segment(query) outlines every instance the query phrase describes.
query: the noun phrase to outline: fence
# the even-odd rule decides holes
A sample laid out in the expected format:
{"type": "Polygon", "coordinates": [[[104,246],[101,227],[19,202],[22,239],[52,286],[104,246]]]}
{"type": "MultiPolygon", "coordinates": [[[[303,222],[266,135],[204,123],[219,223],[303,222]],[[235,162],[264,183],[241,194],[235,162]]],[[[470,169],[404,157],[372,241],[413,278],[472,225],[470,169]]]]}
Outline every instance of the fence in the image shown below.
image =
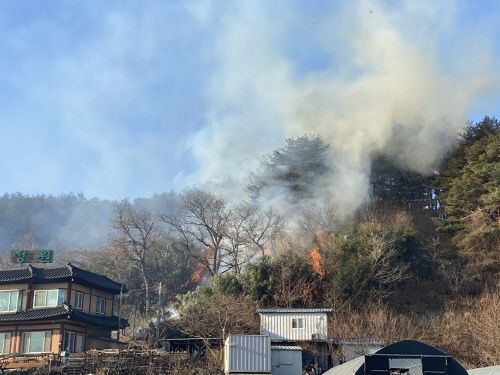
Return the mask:
{"type": "Polygon", "coordinates": [[[72,375],[82,375],[92,373],[94,374],[99,373],[110,375],[121,375],[130,374],[145,375],[170,374],[173,365],[186,362],[188,359],[188,352],[172,352],[174,353],[150,350],[146,351],[140,350],[102,350],[98,351],[94,350],[84,353],[78,353],[72,354],[63,360],[63,366],[62,370],[63,374],[72,375]]]}

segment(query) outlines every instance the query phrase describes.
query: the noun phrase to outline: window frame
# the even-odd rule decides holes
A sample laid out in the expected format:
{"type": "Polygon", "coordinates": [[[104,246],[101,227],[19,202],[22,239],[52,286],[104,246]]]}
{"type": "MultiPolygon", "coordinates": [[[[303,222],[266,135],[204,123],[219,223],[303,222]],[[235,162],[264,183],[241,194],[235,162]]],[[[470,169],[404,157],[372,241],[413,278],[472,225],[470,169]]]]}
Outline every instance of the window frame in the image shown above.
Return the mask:
{"type": "Polygon", "coordinates": [[[0,293],[9,293],[9,305],[8,310],[0,310],[0,314],[7,313],[18,312],[21,305],[22,305],[21,301],[22,295],[21,290],[17,289],[13,289],[9,290],[1,290],[0,293]],[[17,292],[18,295],[17,298],[15,309],[11,309],[10,304],[11,306],[12,294],[13,292],[17,292]]]}
{"type": "Polygon", "coordinates": [[[292,329],[305,329],[305,319],[301,317],[294,317],[296,318],[292,318],[292,323],[291,325],[292,329]],[[294,322],[296,326],[294,328],[294,322]]]}
{"type": "Polygon", "coordinates": [[[76,345],[77,333],[74,331],[69,330],[65,330],[64,333],[64,341],[63,350],[68,352],[71,353],[75,353],[76,351],[76,345]],[[70,338],[70,346],[68,350],[68,337],[72,337],[72,341],[70,338]]]}
{"type": "Polygon", "coordinates": [[[101,315],[105,315],[106,309],[106,299],[102,297],[96,297],[96,314],[101,315]],[[100,308],[98,307],[102,306],[102,312],[100,308]],[[102,304],[98,303],[102,300],[102,304]]]}
{"type": "MultiPolygon", "coordinates": [[[[26,331],[22,332],[22,338],[21,345],[22,353],[25,354],[30,354],[49,353],[51,352],[52,342],[52,331],[50,330],[39,330],[37,331],[26,331]],[[35,351],[29,351],[31,350],[26,351],[26,337],[29,333],[31,335],[35,333],[42,333],[44,334],[43,343],[43,348],[41,349],[47,349],[49,350],[35,351]],[[50,338],[48,341],[48,348],[46,348],[47,340],[47,333],[50,338]]],[[[30,336],[30,341],[29,346],[31,346],[31,338],[30,336]]]]}
{"type": "Polygon", "coordinates": [[[84,300],[84,293],[79,291],[75,291],[75,299],[74,308],[77,310],[83,310],[84,300]],[[81,296],[81,299],[77,297],[81,296]],[[80,304],[77,303],[80,302],[80,304]]]}
{"type": "Polygon", "coordinates": [[[33,308],[41,308],[54,307],[59,306],[64,304],[66,289],[58,288],[54,288],[56,289],[35,289],[33,295],[33,308]],[[49,306],[48,302],[49,296],[49,292],[54,292],[52,291],[57,291],[56,303],[55,305],[51,304],[49,306]],[[36,297],[38,293],[43,293],[41,292],[45,293],[44,301],[44,305],[37,305],[36,302],[36,297]]]}
{"type": "Polygon", "coordinates": [[[9,330],[8,332],[0,332],[0,337],[3,336],[3,344],[4,345],[0,346],[0,354],[10,354],[11,352],[11,344],[12,334],[9,330]],[[6,350],[5,345],[8,340],[8,347],[6,352],[5,348],[6,350]],[[7,336],[8,334],[8,338],[7,340],[7,336]]]}

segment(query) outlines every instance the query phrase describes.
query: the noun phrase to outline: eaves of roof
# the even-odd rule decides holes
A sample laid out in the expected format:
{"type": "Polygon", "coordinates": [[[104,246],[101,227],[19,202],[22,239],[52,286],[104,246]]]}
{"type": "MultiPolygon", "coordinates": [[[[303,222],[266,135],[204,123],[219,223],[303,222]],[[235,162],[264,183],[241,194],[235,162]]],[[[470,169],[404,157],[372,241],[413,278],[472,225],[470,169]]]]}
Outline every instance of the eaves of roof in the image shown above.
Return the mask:
{"type": "Polygon", "coordinates": [[[0,283],[29,282],[40,282],[70,280],[86,285],[94,287],[117,295],[120,291],[127,292],[127,288],[123,285],[112,280],[105,276],[84,270],[68,263],[68,267],[48,268],[38,268],[30,265],[26,268],[13,270],[0,270],[0,283]]]}
{"type": "Polygon", "coordinates": [[[256,309],[257,313],[261,313],[270,314],[275,313],[279,314],[280,313],[329,313],[333,312],[333,308],[264,308],[262,309],[256,309]]]}
{"type": "MultiPolygon", "coordinates": [[[[5,323],[34,322],[39,322],[47,320],[71,320],[103,327],[114,329],[118,327],[118,316],[100,316],[88,314],[77,310],[72,309],[66,305],[61,305],[61,306],[42,308],[36,308],[14,313],[0,314],[0,324],[5,323]]],[[[120,324],[121,328],[124,328],[128,326],[128,321],[121,317],[120,324]]]]}
{"type": "Polygon", "coordinates": [[[280,345],[278,346],[271,346],[271,350],[275,350],[290,351],[302,351],[302,348],[299,346],[284,345],[280,345]]]}

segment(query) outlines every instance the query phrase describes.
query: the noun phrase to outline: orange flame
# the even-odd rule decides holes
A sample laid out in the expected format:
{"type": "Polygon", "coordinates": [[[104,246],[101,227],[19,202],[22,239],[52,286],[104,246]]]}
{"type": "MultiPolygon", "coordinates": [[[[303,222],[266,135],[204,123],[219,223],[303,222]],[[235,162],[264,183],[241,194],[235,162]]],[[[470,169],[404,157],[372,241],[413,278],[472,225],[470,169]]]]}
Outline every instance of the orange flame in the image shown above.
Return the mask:
{"type": "Polygon", "coordinates": [[[325,272],[324,268],[322,264],[322,260],[318,250],[314,247],[311,249],[310,256],[310,263],[312,268],[315,273],[322,277],[324,277],[325,276],[325,272]]]}
{"type": "MultiPolygon", "coordinates": [[[[194,272],[191,277],[192,281],[195,282],[202,282],[206,274],[206,268],[205,270],[206,265],[201,262],[196,263],[196,268],[194,272]]],[[[210,261],[210,258],[213,257],[213,256],[215,252],[213,247],[212,246],[208,246],[204,249],[203,254],[204,258],[208,261],[210,261]]]]}
{"type": "Polygon", "coordinates": [[[198,263],[196,267],[196,269],[192,275],[191,278],[192,281],[197,283],[201,281],[203,276],[204,268],[202,264],[200,263],[198,263]]]}

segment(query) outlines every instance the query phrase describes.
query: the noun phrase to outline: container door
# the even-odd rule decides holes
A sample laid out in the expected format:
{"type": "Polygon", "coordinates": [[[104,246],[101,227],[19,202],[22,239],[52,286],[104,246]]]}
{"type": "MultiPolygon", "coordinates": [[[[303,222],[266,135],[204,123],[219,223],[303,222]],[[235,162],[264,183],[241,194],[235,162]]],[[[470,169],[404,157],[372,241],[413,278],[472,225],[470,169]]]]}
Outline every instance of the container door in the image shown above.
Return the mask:
{"type": "MultiPolygon", "coordinates": [[[[272,353],[272,375],[295,375],[295,371],[296,373],[298,369],[294,369],[294,356],[292,351],[288,351],[272,350],[271,355],[272,353]]],[[[299,367],[298,374],[300,375],[301,371],[299,367]]]]}

